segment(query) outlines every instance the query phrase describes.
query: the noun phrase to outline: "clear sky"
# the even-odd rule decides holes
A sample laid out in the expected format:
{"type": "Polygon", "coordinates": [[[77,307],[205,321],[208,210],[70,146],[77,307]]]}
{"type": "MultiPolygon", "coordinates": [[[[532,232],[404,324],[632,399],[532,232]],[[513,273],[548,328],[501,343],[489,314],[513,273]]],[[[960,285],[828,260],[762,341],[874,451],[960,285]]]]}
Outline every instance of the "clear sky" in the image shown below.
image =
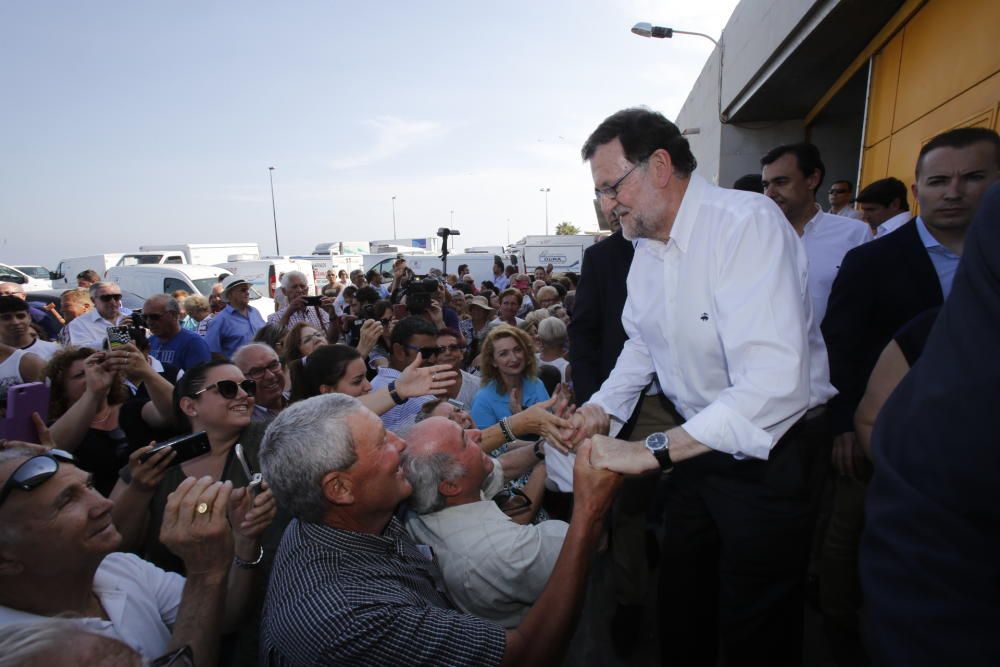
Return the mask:
{"type": "Polygon", "coordinates": [[[451,223],[462,232],[458,246],[506,244],[528,234],[544,234],[546,186],[550,227],[567,220],[585,229],[596,229],[589,169],[578,156],[582,142],[604,117],[626,106],[647,105],[674,119],[711,51],[711,43],[695,36],[653,41],[629,33],[637,20],[719,36],[737,0],[441,2],[162,2],[93,0],[86,2],[5,2],[0,5],[0,91],[0,263],[54,265],[63,257],[132,250],[140,244],[258,241],[264,253],[275,252],[267,167],[272,166],[282,253],[307,253],[319,241],[391,238],[393,195],[399,237],[426,236],[451,223]]]}

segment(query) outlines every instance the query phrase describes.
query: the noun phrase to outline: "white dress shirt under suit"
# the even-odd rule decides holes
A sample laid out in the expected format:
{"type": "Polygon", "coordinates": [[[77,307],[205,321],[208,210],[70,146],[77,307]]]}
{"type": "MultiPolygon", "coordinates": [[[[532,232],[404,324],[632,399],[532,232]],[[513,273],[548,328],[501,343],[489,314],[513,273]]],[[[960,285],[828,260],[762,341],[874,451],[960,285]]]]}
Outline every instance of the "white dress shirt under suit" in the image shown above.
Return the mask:
{"type": "Polygon", "coordinates": [[[639,241],[627,280],[628,296],[622,319],[629,338],[610,377],[591,399],[619,423],[628,420],[643,390],[655,376],[665,394],[687,420],[683,427],[696,440],[711,448],[741,458],[767,459],[772,447],[809,409],[823,404],[836,393],[829,381],[827,353],[811,314],[805,249],[777,205],[764,196],[715,187],[697,175],[692,175],[667,243],[646,239],[639,241]]]}
{"type": "Polygon", "coordinates": [[[805,247],[808,260],[808,283],[813,305],[813,317],[816,322],[821,323],[825,313],[833,283],[844,257],[848,251],[873,239],[871,229],[866,223],[843,216],[824,213],[816,204],[816,214],[804,227],[801,241],[805,247]]]}

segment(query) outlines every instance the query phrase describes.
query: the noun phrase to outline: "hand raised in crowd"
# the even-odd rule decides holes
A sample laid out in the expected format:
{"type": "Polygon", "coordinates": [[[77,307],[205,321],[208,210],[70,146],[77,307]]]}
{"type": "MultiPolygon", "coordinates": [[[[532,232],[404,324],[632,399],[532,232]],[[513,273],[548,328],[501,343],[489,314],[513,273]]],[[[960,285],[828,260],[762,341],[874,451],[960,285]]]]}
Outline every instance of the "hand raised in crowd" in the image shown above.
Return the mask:
{"type": "Polygon", "coordinates": [[[121,372],[128,378],[134,380],[139,379],[145,374],[152,372],[152,368],[146,356],[134,344],[130,343],[106,353],[104,364],[109,371],[121,372]]]}
{"type": "Polygon", "coordinates": [[[560,384],[556,392],[546,401],[534,405],[522,411],[519,418],[524,420],[524,425],[518,424],[518,432],[537,434],[546,439],[553,447],[564,453],[568,453],[570,449],[564,442],[564,434],[572,431],[573,427],[570,420],[576,408],[569,403],[568,394],[560,384]]]}
{"type": "Polygon", "coordinates": [[[98,352],[88,357],[84,362],[86,386],[87,391],[99,396],[106,396],[110,390],[112,383],[116,381],[117,377],[116,370],[108,368],[105,364],[107,353],[102,352],[98,352]]]}
{"type": "Polygon", "coordinates": [[[233,556],[233,538],[228,517],[228,506],[233,487],[231,482],[213,482],[211,477],[206,476],[199,479],[188,477],[168,496],[160,531],[160,541],[183,560],[188,577],[199,575],[227,575],[233,556]]]}
{"type": "Polygon", "coordinates": [[[152,493],[157,488],[169,469],[172,461],[176,456],[176,452],[172,447],[167,447],[153,455],[144,462],[140,460],[143,455],[149,452],[155,447],[156,442],[151,443],[134,451],[129,457],[128,466],[131,479],[130,486],[134,486],[136,490],[147,493],[152,493]]]}
{"type": "Polygon", "coordinates": [[[576,447],[585,439],[597,434],[607,434],[610,426],[610,418],[600,406],[588,404],[577,409],[570,419],[572,426],[570,430],[564,432],[562,441],[571,449],[576,447]]]}
{"type": "Polygon", "coordinates": [[[514,387],[509,390],[508,398],[509,408],[512,415],[521,412],[523,408],[523,405],[521,399],[522,392],[520,387],[514,387]]]}
{"type": "Polygon", "coordinates": [[[656,459],[646,448],[635,442],[630,442],[598,434],[588,439],[591,444],[590,462],[594,467],[628,475],[640,475],[660,468],[656,459]]]}
{"type": "Polygon", "coordinates": [[[605,516],[623,479],[622,475],[612,471],[596,467],[592,462],[592,443],[589,439],[583,441],[576,450],[577,455],[574,462],[573,480],[574,500],[574,514],[578,511],[583,511],[593,518],[597,518],[605,516]]]}
{"type": "Polygon", "coordinates": [[[32,420],[38,435],[38,441],[42,447],[49,448],[57,447],[53,437],[48,427],[45,422],[37,412],[32,412],[32,420]]]}
{"type": "Polygon", "coordinates": [[[427,314],[431,319],[433,324],[439,329],[445,328],[445,325],[443,315],[443,309],[441,303],[436,299],[432,299],[430,305],[427,310],[427,314]]]}
{"type": "Polygon", "coordinates": [[[306,311],[308,305],[305,296],[297,296],[289,301],[287,311],[289,313],[300,311],[306,311]]]}
{"type": "Polygon", "coordinates": [[[452,370],[450,365],[438,365],[426,367],[421,367],[423,359],[419,353],[414,360],[400,375],[396,381],[396,390],[402,398],[409,398],[431,394],[436,395],[445,395],[449,387],[455,384],[457,376],[456,372],[452,370]]]}
{"type": "Polygon", "coordinates": [[[266,482],[261,482],[261,490],[256,496],[248,491],[249,487],[235,488],[229,499],[229,515],[231,524],[236,537],[256,544],[260,536],[275,517],[277,512],[276,502],[266,482]]]}
{"type": "Polygon", "coordinates": [[[361,328],[358,343],[356,347],[363,357],[367,357],[367,354],[373,349],[384,332],[384,328],[380,321],[371,319],[365,321],[361,328]]]}

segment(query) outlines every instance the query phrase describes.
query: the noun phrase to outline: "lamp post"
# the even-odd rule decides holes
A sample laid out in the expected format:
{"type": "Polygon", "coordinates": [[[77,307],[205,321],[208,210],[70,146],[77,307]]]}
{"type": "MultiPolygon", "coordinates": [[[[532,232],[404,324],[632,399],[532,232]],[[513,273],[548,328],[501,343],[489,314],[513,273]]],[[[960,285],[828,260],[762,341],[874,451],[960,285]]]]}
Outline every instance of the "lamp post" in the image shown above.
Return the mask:
{"type": "Polygon", "coordinates": [[[280,250],[276,217],[276,210],[273,183],[273,171],[276,169],[272,166],[268,167],[271,193],[272,205],[272,209],[274,229],[276,249],[276,254],[280,256],[280,250]]]}
{"type": "Polygon", "coordinates": [[[544,193],[545,199],[545,235],[547,236],[549,233],[549,226],[548,203],[548,193],[550,192],[550,188],[540,188],[540,192],[544,193]]]}
{"type": "Polygon", "coordinates": [[[705,33],[681,30],[659,26],[653,26],[647,22],[639,22],[632,27],[631,32],[642,37],[667,39],[672,38],[674,34],[678,34],[698,36],[709,40],[720,52],[718,84],[718,110],[720,123],[725,124],[729,120],[722,114],[722,84],[724,49],[721,43],[705,33]]]}
{"type": "Polygon", "coordinates": [[[395,206],[395,202],[397,197],[394,194],[391,198],[392,204],[392,210],[393,232],[393,240],[395,241],[397,237],[396,218],[395,206]]]}

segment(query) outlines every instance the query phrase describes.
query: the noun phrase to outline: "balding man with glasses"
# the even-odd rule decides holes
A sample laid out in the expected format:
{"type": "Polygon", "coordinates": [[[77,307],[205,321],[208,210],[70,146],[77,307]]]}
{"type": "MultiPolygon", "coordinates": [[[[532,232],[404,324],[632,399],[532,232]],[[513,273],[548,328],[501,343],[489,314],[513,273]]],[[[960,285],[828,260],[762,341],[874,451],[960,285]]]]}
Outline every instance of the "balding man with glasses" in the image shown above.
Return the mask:
{"type": "Polygon", "coordinates": [[[95,307],[82,315],[72,320],[68,326],[70,344],[77,347],[89,347],[97,350],[101,350],[107,337],[107,328],[122,325],[124,320],[131,314],[130,310],[121,305],[122,295],[119,285],[111,282],[97,282],[90,286],[89,291],[91,299],[95,307]]]}

